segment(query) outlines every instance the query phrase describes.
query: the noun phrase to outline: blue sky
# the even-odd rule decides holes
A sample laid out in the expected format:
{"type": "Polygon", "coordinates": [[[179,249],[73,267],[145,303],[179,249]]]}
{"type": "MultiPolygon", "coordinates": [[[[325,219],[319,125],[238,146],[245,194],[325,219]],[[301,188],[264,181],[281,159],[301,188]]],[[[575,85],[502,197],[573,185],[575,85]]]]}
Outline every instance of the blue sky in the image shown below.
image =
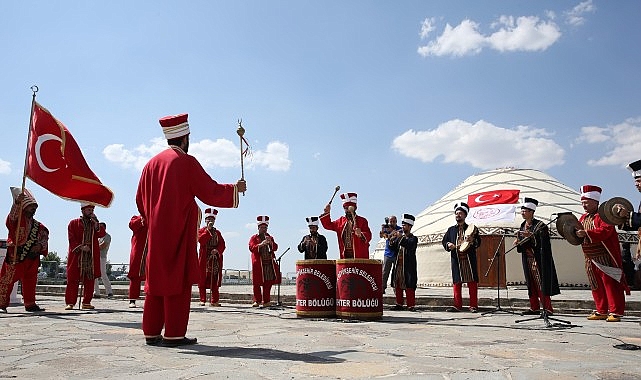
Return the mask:
{"type": "MultiPolygon", "coordinates": [[[[191,131],[190,153],[198,157],[212,177],[225,184],[240,178],[237,120],[241,117],[254,155],[244,168],[249,190],[237,210],[220,210],[217,225],[227,241],[225,268],[246,269],[250,264],[247,242],[256,231],[255,216],[270,215],[270,231],[283,250],[292,247],[283,259],[283,271],[292,271],[299,256],[295,248],[306,230],[305,217],[320,214],[336,186],[359,195],[359,214],[367,217],[375,236],[386,214],[419,213],[472,174],[505,166],[540,169],[575,189],[588,182],[604,187],[603,197],[624,196],[636,204],[639,198],[625,165],[641,157],[641,48],[640,1],[403,1],[211,1],[7,2],[0,13],[1,84],[0,103],[4,147],[0,152],[0,188],[6,189],[0,200],[0,210],[10,210],[9,186],[21,186],[32,86],[39,85],[37,100],[67,126],[81,147],[90,167],[116,195],[110,208],[95,210],[112,235],[111,262],[128,262],[130,232],[126,224],[136,212],[134,197],[142,165],[165,146],[157,119],[166,115],[188,112],[191,131]]],[[[66,256],[68,221],[79,215],[79,204],[57,198],[27,179],[40,205],[36,216],[51,230],[50,249],[66,256]]],[[[329,258],[338,258],[335,232],[324,231],[330,244],[329,258]]],[[[340,201],[333,203],[333,217],[339,216],[340,201]]]]}

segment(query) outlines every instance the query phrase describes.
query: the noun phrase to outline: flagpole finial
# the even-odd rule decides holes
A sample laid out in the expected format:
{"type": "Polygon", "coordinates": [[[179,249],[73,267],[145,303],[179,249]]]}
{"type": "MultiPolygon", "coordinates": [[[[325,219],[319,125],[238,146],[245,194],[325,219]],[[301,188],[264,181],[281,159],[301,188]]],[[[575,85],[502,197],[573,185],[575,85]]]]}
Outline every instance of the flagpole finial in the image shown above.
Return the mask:
{"type": "Polygon", "coordinates": [[[245,133],[245,130],[242,125],[242,119],[238,119],[238,123],[237,134],[241,137],[243,137],[245,133]]]}
{"type": "Polygon", "coordinates": [[[37,93],[39,89],[37,85],[34,85],[30,87],[30,88],[34,95],[36,94],[34,93],[37,93]]]}

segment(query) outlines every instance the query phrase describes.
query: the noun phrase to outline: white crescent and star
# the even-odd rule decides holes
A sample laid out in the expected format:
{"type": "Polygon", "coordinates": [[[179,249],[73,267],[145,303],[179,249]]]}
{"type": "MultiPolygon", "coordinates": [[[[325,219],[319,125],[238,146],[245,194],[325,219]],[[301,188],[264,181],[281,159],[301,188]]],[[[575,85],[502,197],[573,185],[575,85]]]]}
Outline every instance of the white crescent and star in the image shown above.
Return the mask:
{"type": "Polygon", "coordinates": [[[41,151],[42,145],[46,142],[52,140],[59,141],[61,144],[62,142],[61,138],[52,134],[44,134],[39,136],[36,142],[35,147],[35,153],[37,162],[41,169],[46,172],[54,172],[60,168],[50,168],[46,166],[42,160],[41,151]]]}
{"type": "MultiPolygon", "coordinates": [[[[475,198],[475,202],[478,203],[484,203],[492,201],[492,199],[484,200],[481,199],[484,195],[488,195],[486,194],[481,194],[475,198]]],[[[492,196],[492,198],[498,198],[501,196],[498,194],[494,193],[492,196]]]]}

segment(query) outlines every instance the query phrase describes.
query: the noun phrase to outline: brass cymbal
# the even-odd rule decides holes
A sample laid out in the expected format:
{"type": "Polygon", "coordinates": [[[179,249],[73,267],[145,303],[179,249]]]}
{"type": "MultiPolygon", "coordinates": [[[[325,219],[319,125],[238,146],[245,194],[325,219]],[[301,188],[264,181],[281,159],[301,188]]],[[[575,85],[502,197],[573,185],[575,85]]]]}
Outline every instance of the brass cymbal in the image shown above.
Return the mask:
{"type": "Polygon", "coordinates": [[[627,218],[623,218],[618,215],[616,204],[621,205],[631,213],[634,209],[630,201],[622,197],[614,197],[604,202],[599,206],[598,213],[602,220],[608,224],[617,226],[625,223],[627,218]]]}

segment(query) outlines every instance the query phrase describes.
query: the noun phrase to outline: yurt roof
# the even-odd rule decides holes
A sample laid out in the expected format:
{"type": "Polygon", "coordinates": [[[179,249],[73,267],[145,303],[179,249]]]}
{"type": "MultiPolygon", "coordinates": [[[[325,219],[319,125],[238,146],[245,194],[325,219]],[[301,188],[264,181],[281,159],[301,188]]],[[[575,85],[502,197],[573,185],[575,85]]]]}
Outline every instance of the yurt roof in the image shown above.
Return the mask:
{"type": "MultiPolygon", "coordinates": [[[[417,215],[415,224],[412,232],[417,236],[423,236],[422,243],[428,243],[424,239],[435,234],[442,236],[448,227],[455,224],[454,215],[454,205],[458,202],[467,202],[467,195],[494,190],[520,190],[519,198],[528,197],[537,199],[539,203],[534,217],[548,223],[560,212],[572,212],[578,217],[584,212],[580,202],[580,195],[578,191],[563,184],[554,178],[538,170],[528,169],[502,168],[488,171],[470,176],[460,184],[433,204],[417,215]]],[[[483,227],[485,233],[491,233],[491,230],[519,226],[522,221],[521,215],[515,215],[514,222],[499,222],[483,227]]],[[[550,230],[556,230],[553,222],[550,230]]]]}

